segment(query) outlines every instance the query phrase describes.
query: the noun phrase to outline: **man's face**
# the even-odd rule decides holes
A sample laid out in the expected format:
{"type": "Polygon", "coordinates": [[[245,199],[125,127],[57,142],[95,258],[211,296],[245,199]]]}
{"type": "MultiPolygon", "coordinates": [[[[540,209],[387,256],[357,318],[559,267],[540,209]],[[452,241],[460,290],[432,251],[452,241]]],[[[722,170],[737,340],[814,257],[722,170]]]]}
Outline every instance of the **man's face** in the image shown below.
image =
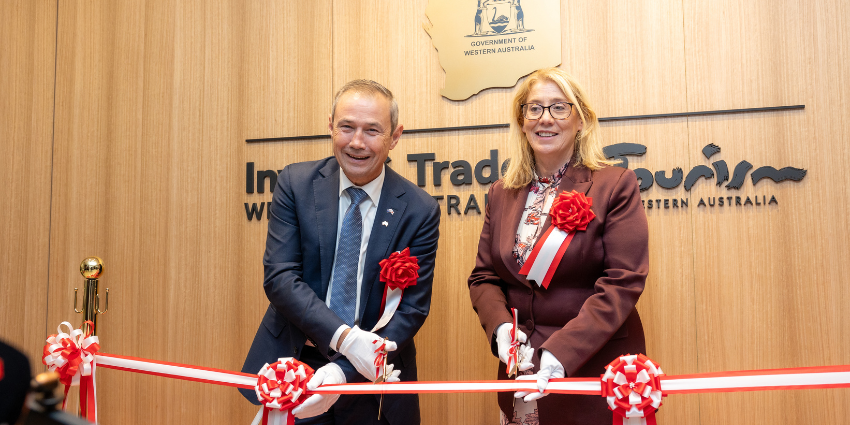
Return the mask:
{"type": "Polygon", "coordinates": [[[363,186],[379,176],[390,151],[395,147],[404,129],[400,124],[394,132],[391,127],[390,102],[382,96],[365,93],[349,92],[342,95],[337,103],[334,115],[329,118],[329,127],[332,137],[334,155],[343,171],[353,184],[363,186]]]}

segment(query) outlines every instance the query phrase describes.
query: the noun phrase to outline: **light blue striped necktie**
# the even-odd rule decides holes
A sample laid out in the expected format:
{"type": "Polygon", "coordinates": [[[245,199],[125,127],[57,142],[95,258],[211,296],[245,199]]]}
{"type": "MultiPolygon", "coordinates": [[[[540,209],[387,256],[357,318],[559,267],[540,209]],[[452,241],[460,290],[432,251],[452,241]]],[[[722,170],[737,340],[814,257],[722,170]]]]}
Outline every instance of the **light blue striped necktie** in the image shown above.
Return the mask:
{"type": "Polygon", "coordinates": [[[354,326],[357,289],[357,277],[359,264],[362,233],[362,218],[359,205],[367,196],[366,192],[359,188],[349,186],[346,190],[352,202],[346,211],[342,223],[333,272],[330,308],[349,326],[354,326]]]}

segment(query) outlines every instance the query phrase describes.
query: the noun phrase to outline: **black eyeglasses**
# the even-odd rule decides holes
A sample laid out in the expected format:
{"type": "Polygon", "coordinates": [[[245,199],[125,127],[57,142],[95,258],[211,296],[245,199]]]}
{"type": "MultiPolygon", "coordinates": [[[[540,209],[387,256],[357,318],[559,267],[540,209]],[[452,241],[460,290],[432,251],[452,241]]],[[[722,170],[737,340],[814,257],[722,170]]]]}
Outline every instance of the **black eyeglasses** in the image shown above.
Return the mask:
{"type": "Polygon", "coordinates": [[[552,118],[560,120],[566,119],[570,116],[573,104],[568,102],[558,102],[548,106],[544,106],[534,103],[521,104],[524,118],[531,120],[536,120],[541,118],[547,108],[552,118]]]}

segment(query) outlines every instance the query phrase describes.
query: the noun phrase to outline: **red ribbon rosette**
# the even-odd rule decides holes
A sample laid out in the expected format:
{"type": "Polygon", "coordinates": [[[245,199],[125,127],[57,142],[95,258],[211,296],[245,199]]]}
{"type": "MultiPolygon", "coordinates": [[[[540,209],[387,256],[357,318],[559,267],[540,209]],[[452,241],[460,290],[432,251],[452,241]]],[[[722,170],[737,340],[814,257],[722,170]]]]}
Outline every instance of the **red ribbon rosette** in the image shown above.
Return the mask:
{"type": "Polygon", "coordinates": [[[419,268],[417,257],[410,256],[410,249],[406,247],[403,251],[392,253],[388,259],[381,260],[379,264],[381,268],[380,277],[380,281],[386,283],[386,287],[390,290],[397,289],[404,289],[410,286],[416,285],[419,276],[418,272],[419,268]]]}
{"type": "MultiPolygon", "coordinates": [[[[47,366],[49,371],[53,371],[59,374],[61,383],[65,385],[65,400],[71,386],[80,386],[80,416],[92,422],[97,422],[97,413],[95,383],[95,372],[96,364],[94,355],[100,350],[98,337],[91,334],[94,324],[90,321],[84,322],[89,325],[86,332],[75,328],[68,322],[62,322],[57,329],[58,333],[49,336],[43,349],[42,363],[47,366]],[[67,328],[68,332],[62,332],[63,325],[67,328]]],[[[63,410],[65,407],[65,401],[63,401],[63,410]]]]}
{"type": "Polygon", "coordinates": [[[258,378],[255,389],[258,399],[263,406],[263,425],[294,425],[294,416],[290,411],[306,400],[306,386],[315,371],[304,363],[291,358],[282,358],[270,365],[266,363],[258,373],[258,378]]]}
{"type": "Polygon", "coordinates": [[[662,402],[663,395],[660,384],[660,378],[663,374],[660,366],[642,354],[621,356],[608,365],[605,373],[602,377],[602,396],[606,397],[610,410],[614,412],[613,425],[628,425],[637,424],[656,425],[655,413],[662,402]]]}
{"type": "Polygon", "coordinates": [[[585,231],[589,223],[595,219],[595,213],[591,210],[592,204],[592,198],[586,197],[584,193],[574,191],[560,193],[551,206],[549,214],[553,225],[540,237],[519,273],[526,276],[529,281],[536,282],[547,290],[556,269],[577,231],[585,231]]]}
{"type": "Polygon", "coordinates": [[[418,264],[418,259],[414,256],[410,256],[410,248],[406,248],[401,251],[392,253],[387,259],[381,260],[379,264],[381,268],[379,280],[386,284],[384,290],[381,307],[382,315],[379,321],[371,331],[374,332],[383,327],[387,324],[400,304],[404,289],[410,286],[416,285],[419,277],[418,271],[420,267],[418,264]]]}
{"type": "Polygon", "coordinates": [[[550,210],[550,215],[553,225],[567,233],[577,230],[585,231],[589,223],[596,217],[594,212],[591,210],[592,204],[592,198],[587,198],[584,193],[579,193],[574,190],[568,193],[563,192],[554,200],[550,210]]]}

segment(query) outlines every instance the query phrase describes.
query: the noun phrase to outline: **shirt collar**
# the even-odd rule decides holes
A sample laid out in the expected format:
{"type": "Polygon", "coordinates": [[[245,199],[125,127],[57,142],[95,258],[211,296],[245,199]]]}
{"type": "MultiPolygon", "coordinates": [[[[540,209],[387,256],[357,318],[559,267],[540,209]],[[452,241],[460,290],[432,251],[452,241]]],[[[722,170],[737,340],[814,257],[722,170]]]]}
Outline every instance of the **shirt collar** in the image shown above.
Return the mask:
{"type": "Polygon", "coordinates": [[[536,167],[533,167],[533,182],[537,185],[547,185],[552,184],[559,185],[561,180],[566,173],[567,170],[572,161],[572,158],[558,170],[554,175],[542,177],[537,174],[536,167]]]}
{"type": "MultiPolygon", "coordinates": [[[[385,165],[384,165],[379,176],[370,182],[362,186],[358,186],[366,192],[372,202],[377,205],[385,177],[385,165]]],[[[338,195],[342,196],[343,192],[348,188],[356,185],[349,180],[344,171],[340,168],[340,186],[338,195]]]]}

